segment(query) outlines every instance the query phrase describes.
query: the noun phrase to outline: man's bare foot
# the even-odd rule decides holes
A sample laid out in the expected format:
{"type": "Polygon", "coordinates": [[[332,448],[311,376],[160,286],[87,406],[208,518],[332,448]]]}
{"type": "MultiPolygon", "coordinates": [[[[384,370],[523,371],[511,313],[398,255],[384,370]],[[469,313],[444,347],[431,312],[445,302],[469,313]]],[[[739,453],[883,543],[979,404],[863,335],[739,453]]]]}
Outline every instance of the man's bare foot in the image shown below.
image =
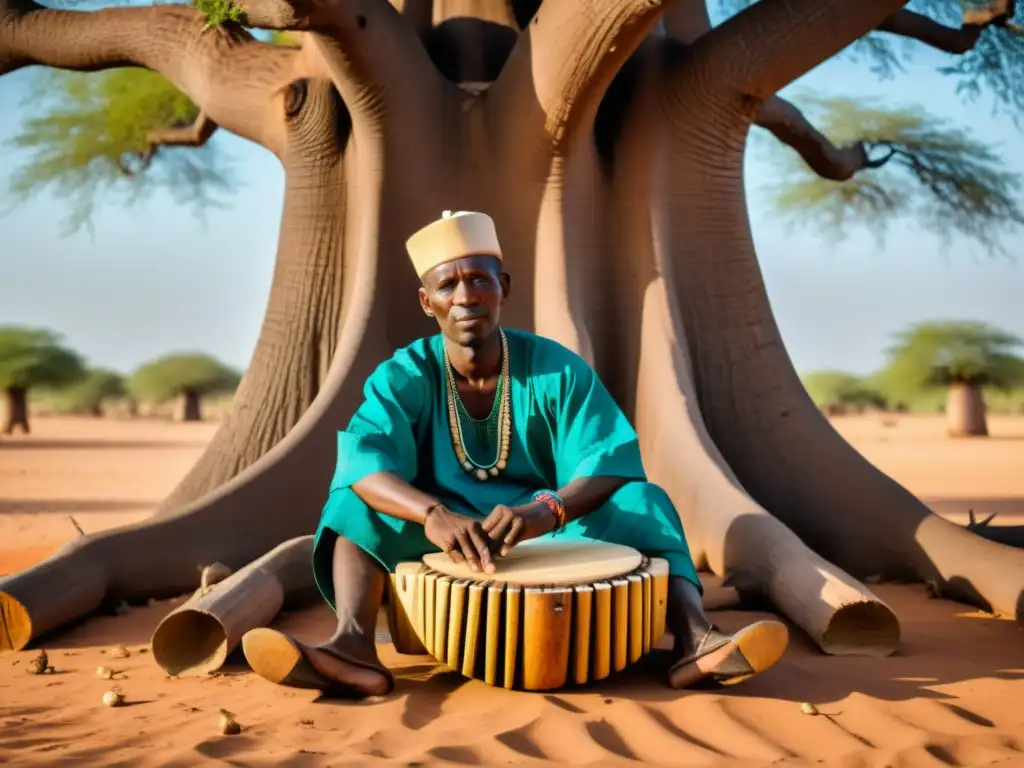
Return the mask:
{"type": "Polygon", "coordinates": [[[676,663],[669,671],[669,685],[674,688],[690,688],[702,683],[729,685],[741,682],[773,666],[782,656],[788,644],[788,628],[778,621],[760,621],[746,627],[731,635],[726,635],[712,628],[701,642],[696,652],[676,663]]]}
{"type": "Polygon", "coordinates": [[[275,684],[333,692],[345,692],[363,696],[388,694],[394,686],[394,678],[383,666],[349,656],[333,646],[308,646],[279,631],[267,628],[259,628],[247,632],[242,639],[243,652],[252,669],[265,679],[275,684]]]}

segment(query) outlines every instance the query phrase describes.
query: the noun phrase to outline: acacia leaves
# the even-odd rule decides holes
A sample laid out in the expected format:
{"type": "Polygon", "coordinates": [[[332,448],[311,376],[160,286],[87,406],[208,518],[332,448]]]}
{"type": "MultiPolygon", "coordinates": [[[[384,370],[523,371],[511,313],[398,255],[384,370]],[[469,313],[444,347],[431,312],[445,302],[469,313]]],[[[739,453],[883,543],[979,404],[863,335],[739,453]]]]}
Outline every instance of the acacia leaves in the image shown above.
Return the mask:
{"type": "Polygon", "coordinates": [[[772,197],[776,213],[795,222],[815,223],[836,234],[851,225],[865,225],[881,239],[892,219],[908,216],[916,218],[923,227],[938,234],[946,241],[956,232],[975,240],[993,253],[1004,250],[998,237],[1024,224],[1020,198],[1021,176],[1004,169],[1002,159],[992,147],[955,126],[920,109],[895,110],[847,99],[808,99],[809,116],[825,136],[838,146],[863,141],[871,164],[881,166],[862,171],[847,182],[834,182],[819,178],[795,152],[785,150],[779,178],[766,188],[772,197]]]}
{"type": "Polygon", "coordinates": [[[194,0],[193,5],[207,16],[207,27],[215,26],[226,22],[245,23],[245,15],[242,9],[231,0],[194,0]]]}
{"type": "Polygon", "coordinates": [[[66,228],[70,233],[89,223],[99,201],[132,204],[162,189],[169,191],[176,202],[193,206],[197,213],[221,204],[220,198],[233,184],[223,152],[212,143],[202,147],[150,147],[149,135],[152,131],[187,126],[198,116],[197,106],[162,76],[144,69],[126,68],[97,73],[49,71],[39,76],[30,108],[34,114],[10,142],[30,153],[28,161],[14,173],[10,188],[16,201],[20,203],[45,190],[71,202],[66,228]]]}

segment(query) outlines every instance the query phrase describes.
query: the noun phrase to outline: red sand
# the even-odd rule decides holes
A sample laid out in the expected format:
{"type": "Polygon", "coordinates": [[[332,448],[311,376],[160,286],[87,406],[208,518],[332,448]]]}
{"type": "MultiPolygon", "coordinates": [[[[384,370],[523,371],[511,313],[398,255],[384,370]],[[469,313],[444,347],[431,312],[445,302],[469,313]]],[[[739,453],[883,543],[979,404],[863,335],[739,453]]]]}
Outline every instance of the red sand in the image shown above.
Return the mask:
{"type": "MultiPolygon", "coordinates": [[[[658,658],[587,690],[545,694],[507,693],[447,672],[424,657],[399,657],[385,644],[381,655],[396,671],[398,685],[392,696],[367,702],[317,702],[317,694],[270,686],[236,662],[215,677],[168,680],[144,650],[154,626],[176,601],[135,610],[121,617],[99,617],[46,643],[56,674],[32,677],[24,672],[33,650],[0,657],[0,764],[41,766],[61,764],[145,766],[250,765],[637,765],[797,765],[821,763],[849,768],[920,768],[985,765],[1024,766],[1024,635],[1018,623],[992,618],[948,601],[928,599],[922,588],[880,585],[876,590],[899,614],[905,636],[899,654],[885,659],[824,657],[794,629],[792,647],[777,668],[726,693],[678,693],[666,689],[654,675],[658,658]],[[219,735],[217,709],[233,711],[244,730],[239,736],[219,735]],[[130,706],[110,710],[101,704],[102,693],[117,684],[130,706]],[[129,659],[111,660],[102,651],[121,642],[134,651],[129,659]],[[113,682],[94,676],[99,664],[124,672],[113,682]],[[820,716],[803,715],[800,702],[816,703],[820,716]]],[[[32,438],[0,441],[0,574],[23,566],[76,535],[69,514],[87,531],[145,516],[189,466],[215,427],[83,420],[39,420],[32,438]]],[[[996,503],[1008,519],[1024,510],[1024,419],[994,419],[992,441],[945,441],[939,419],[903,417],[897,427],[882,427],[878,416],[836,420],[836,427],[870,459],[921,496],[984,512],[996,503]]],[[[332,626],[329,610],[321,608],[281,617],[280,624],[305,639],[316,639],[332,626]]],[[[727,629],[755,619],[755,612],[715,611],[714,619],[727,629]]]]}

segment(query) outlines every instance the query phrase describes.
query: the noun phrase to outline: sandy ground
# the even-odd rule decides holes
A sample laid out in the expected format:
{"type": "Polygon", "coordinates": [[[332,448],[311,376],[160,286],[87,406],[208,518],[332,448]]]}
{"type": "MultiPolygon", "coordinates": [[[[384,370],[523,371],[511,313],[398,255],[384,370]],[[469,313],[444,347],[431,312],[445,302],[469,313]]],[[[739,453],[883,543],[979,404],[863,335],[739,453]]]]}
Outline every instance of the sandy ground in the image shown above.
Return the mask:
{"type": "MultiPolygon", "coordinates": [[[[168,679],[152,661],[146,643],[159,620],[177,601],[135,609],[121,617],[98,617],[45,643],[55,674],[31,677],[24,672],[33,651],[0,657],[0,764],[41,766],[56,765],[190,766],[211,765],[699,765],[827,764],[851,768],[920,768],[985,765],[1024,766],[1024,630],[1014,622],[996,619],[946,601],[928,599],[920,587],[880,585],[876,590],[899,614],[905,637],[899,654],[885,659],[825,657],[794,630],[792,647],[777,668],[727,693],[675,693],[657,683],[661,653],[612,680],[588,689],[544,695],[501,691],[443,670],[424,657],[397,657],[389,644],[382,645],[382,658],[395,669],[399,685],[390,697],[358,703],[318,700],[314,692],[290,691],[267,684],[235,660],[216,677],[168,679]],[[235,713],[244,731],[225,737],[217,729],[219,707],[235,713]],[[101,706],[102,693],[117,684],[130,706],[112,710],[101,706]],[[98,679],[93,672],[101,663],[121,672],[114,682],[98,679]],[[134,653],[114,662],[105,651],[120,642],[134,653]],[[800,702],[814,702],[820,716],[801,713],[800,702]]],[[[70,517],[87,532],[145,517],[188,468],[216,426],[40,418],[31,437],[0,440],[0,574],[26,566],[78,534],[70,517]]],[[[941,419],[902,416],[894,426],[872,416],[836,418],[834,426],[873,462],[951,518],[998,512],[1003,524],[1024,524],[1024,419],[992,419],[992,440],[943,440],[941,419]]],[[[312,641],[332,626],[329,611],[323,608],[282,616],[279,624],[312,641]]],[[[714,619],[728,630],[757,618],[758,613],[718,611],[714,619]]]]}

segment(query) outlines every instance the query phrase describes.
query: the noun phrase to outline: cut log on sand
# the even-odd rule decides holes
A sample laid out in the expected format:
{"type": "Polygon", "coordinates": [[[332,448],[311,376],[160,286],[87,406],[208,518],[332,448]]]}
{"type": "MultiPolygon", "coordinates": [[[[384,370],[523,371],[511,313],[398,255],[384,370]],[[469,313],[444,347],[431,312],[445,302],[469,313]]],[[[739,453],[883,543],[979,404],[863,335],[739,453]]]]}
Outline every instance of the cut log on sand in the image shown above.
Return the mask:
{"type": "MultiPolygon", "coordinates": [[[[703,2],[644,0],[548,0],[544,3],[500,0],[437,3],[404,0],[401,14],[384,0],[337,3],[237,2],[251,27],[299,30],[297,46],[264,46],[235,25],[213,26],[194,8],[164,5],[71,12],[0,0],[0,74],[33,64],[88,70],[135,65],[157,70],[196,102],[202,118],[172,142],[201,144],[218,126],[266,147],[284,166],[285,201],[273,287],[261,336],[229,417],[193,470],[153,520],[77,540],[34,568],[0,581],[1,648],[18,648],[112,600],[179,594],[194,588],[197,566],[218,561],[237,570],[282,542],[314,531],[336,460],[336,433],[358,405],[366,376],[396,348],[437,330],[417,306],[418,281],[405,256],[404,239],[447,209],[486,210],[496,222],[514,288],[501,322],[555,338],[590,361],[636,426],[651,479],[665,486],[681,512],[695,557],[744,590],[762,593],[828,653],[889,654],[900,636],[895,616],[857,577],[933,581],[943,593],[1020,618],[1024,555],[947,524],[846,444],[809,400],[781,343],[754,251],[743,183],[744,154],[751,125],[763,124],[826,178],[847,179],[868,167],[864,147],[836,148],[776,92],[876,28],[939,45],[950,36],[902,10],[902,0],[795,0],[754,3],[712,30],[703,2]],[[665,9],[666,31],[654,27],[665,9]]],[[[978,29],[963,34],[968,50],[978,29]]]]}
{"type": "Polygon", "coordinates": [[[207,674],[220,668],[248,630],[270,624],[288,599],[296,602],[310,598],[317,593],[311,566],[314,536],[308,535],[285,542],[231,576],[206,590],[201,589],[189,600],[166,616],[153,633],[152,646],[154,660],[169,674],[178,676],[207,674]]]}

